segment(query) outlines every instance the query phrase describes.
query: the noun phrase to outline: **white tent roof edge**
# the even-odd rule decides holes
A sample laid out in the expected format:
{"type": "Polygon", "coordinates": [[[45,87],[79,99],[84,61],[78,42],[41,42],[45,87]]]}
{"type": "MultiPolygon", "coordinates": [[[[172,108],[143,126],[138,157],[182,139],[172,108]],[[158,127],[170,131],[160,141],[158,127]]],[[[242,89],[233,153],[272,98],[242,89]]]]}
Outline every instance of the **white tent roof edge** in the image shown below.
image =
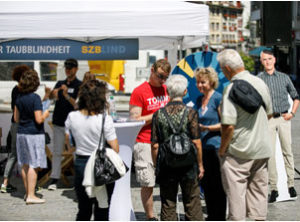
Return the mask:
{"type": "Polygon", "coordinates": [[[79,41],[94,41],[109,38],[139,38],[139,43],[140,49],[163,49],[170,50],[178,47],[179,40],[183,39],[182,44],[182,49],[197,47],[201,46],[209,34],[209,13],[208,6],[180,1],[106,1],[96,1],[89,0],[85,1],[0,1],[0,42],[21,38],[40,39],[58,38],[71,39],[79,41]]]}

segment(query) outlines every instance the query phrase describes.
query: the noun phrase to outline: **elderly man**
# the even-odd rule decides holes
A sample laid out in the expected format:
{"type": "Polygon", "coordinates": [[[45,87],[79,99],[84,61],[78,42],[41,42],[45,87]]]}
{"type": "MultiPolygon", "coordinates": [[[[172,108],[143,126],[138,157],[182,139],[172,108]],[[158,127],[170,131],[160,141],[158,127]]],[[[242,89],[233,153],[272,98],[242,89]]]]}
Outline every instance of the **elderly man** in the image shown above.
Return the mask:
{"type": "Polygon", "coordinates": [[[245,220],[247,216],[252,219],[257,220],[266,220],[267,212],[268,180],[267,164],[268,160],[271,155],[271,142],[268,129],[268,118],[271,117],[272,111],[271,97],[267,85],[260,79],[252,75],[245,70],[243,61],[236,50],[228,49],[221,52],[217,58],[224,74],[231,82],[224,91],[221,109],[221,122],[222,126],[221,143],[219,153],[221,160],[221,168],[223,185],[228,198],[229,206],[229,220],[245,220]],[[261,96],[265,105],[266,110],[262,105],[253,113],[249,113],[230,99],[229,95],[235,80],[243,80],[250,84],[261,96]]]}
{"type": "Polygon", "coordinates": [[[149,81],[146,81],[136,88],[134,90],[131,95],[130,102],[130,115],[131,119],[144,120],[147,124],[142,128],[137,136],[136,143],[134,147],[134,158],[137,180],[141,185],[141,198],[146,214],[147,220],[159,220],[154,216],[153,209],[153,188],[155,184],[155,180],[154,169],[151,154],[151,126],[153,113],[155,113],[160,108],[165,106],[169,100],[167,93],[166,87],[164,84],[168,77],[171,70],[170,63],[164,59],[157,60],[151,68],[151,72],[149,81]]]}
{"type": "Polygon", "coordinates": [[[277,173],[275,156],[276,144],[276,134],[278,133],[282,151],[287,177],[287,183],[289,190],[290,197],[296,197],[297,195],[296,191],[294,188],[294,162],[291,144],[292,144],[291,137],[291,119],[294,117],[299,105],[299,96],[290,78],[285,74],[280,72],[275,69],[276,58],[274,57],[273,52],[269,50],[264,50],[261,54],[260,58],[265,70],[257,76],[262,79],[268,86],[271,94],[274,114],[272,118],[269,121],[269,127],[272,144],[272,156],[269,161],[269,181],[271,190],[271,194],[269,198],[269,203],[275,202],[278,196],[277,185],[277,173]],[[288,99],[288,93],[293,100],[292,110],[288,113],[290,106],[288,99]]]}

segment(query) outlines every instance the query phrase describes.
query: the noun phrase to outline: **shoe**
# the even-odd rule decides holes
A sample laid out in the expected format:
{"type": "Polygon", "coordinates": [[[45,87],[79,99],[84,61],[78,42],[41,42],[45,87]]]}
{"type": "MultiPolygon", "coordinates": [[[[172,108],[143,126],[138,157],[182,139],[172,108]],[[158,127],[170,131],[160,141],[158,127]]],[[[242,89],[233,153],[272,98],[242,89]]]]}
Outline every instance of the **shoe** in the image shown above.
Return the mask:
{"type": "Polygon", "coordinates": [[[1,193],[11,193],[17,191],[17,188],[13,186],[10,184],[9,183],[6,187],[3,183],[1,186],[1,193]]]}
{"type": "Polygon", "coordinates": [[[293,188],[295,187],[290,187],[289,190],[290,197],[293,197],[291,198],[296,197],[297,197],[297,193],[295,189],[293,188]]]}
{"type": "Polygon", "coordinates": [[[154,217],[150,218],[148,218],[147,221],[158,221],[158,218],[154,217]]]}
{"type": "Polygon", "coordinates": [[[48,186],[48,190],[53,191],[55,191],[57,188],[57,184],[51,184],[48,186]]]}
{"type": "Polygon", "coordinates": [[[41,193],[42,189],[42,187],[38,186],[36,186],[35,189],[35,193],[41,193]]]}
{"type": "Polygon", "coordinates": [[[27,206],[29,204],[41,204],[45,203],[45,199],[31,199],[27,198],[26,201],[27,206]]]}
{"type": "Polygon", "coordinates": [[[269,198],[268,203],[272,203],[276,201],[276,199],[278,196],[278,191],[274,190],[272,190],[270,195],[269,198]]]}

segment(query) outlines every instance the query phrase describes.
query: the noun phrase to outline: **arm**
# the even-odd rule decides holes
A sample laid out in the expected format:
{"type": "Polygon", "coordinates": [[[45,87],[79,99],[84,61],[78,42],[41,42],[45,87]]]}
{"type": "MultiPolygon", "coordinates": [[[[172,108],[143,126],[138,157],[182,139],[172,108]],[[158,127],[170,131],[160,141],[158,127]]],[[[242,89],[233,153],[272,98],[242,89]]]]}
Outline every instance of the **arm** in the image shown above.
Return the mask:
{"type": "Polygon", "coordinates": [[[49,87],[45,87],[45,93],[44,97],[42,101],[46,100],[50,98],[51,90],[49,87]]]}
{"type": "Polygon", "coordinates": [[[49,110],[46,110],[43,114],[41,110],[37,110],[34,112],[35,120],[38,124],[39,124],[43,123],[45,120],[49,115],[49,110]]]}
{"type": "Polygon", "coordinates": [[[130,105],[129,112],[131,120],[132,119],[138,120],[140,121],[144,120],[145,121],[145,125],[148,125],[152,123],[152,120],[153,114],[149,114],[149,115],[142,116],[142,107],[130,105]]]}
{"type": "Polygon", "coordinates": [[[199,124],[200,130],[203,131],[207,131],[205,130],[213,132],[218,131],[220,131],[221,127],[221,125],[219,122],[218,124],[210,125],[205,125],[199,124]]]}
{"type": "Polygon", "coordinates": [[[292,109],[290,113],[283,114],[283,117],[285,120],[289,120],[293,118],[296,113],[299,106],[299,99],[294,99],[293,102],[292,109]]]}
{"type": "Polygon", "coordinates": [[[14,106],[14,120],[17,124],[19,121],[19,112],[16,106],[14,106]]]}
{"type": "Polygon", "coordinates": [[[201,178],[202,180],[202,178],[204,175],[204,169],[202,159],[202,144],[200,139],[194,139],[196,140],[192,140],[192,141],[196,147],[197,153],[198,167],[200,172],[198,176],[200,180],[201,178]]]}
{"type": "Polygon", "coordinates": [[[61,88],[63,91],[63,95],[68,102],[75,108],[76,108],[76,100],[68,94],[68,88],[64,83],[61,87],[61,88]]]}
{"type": "Polygon", "coordinates": [[[223,157],[228,148],[229,145],[232,139],[233,135],[233,134],[235,127],[234,125],[222,125],[221,132],[221,143],[219,151],[219,156],[222,157],[223,157]]]}
{"type": "Polygon", "coordinates": [[[119,146],[117,138],[116,139],[108,141],[107,142],[110,146],[115,152],[119,153],[119,146]]]}
{"type": "Polygon", "coordinates": [[[156,164],[158,152],[159,144],[157,143],[152,143],[151,146],[151,153],[154,166],[155,168],[156,166],[156,164]]]}

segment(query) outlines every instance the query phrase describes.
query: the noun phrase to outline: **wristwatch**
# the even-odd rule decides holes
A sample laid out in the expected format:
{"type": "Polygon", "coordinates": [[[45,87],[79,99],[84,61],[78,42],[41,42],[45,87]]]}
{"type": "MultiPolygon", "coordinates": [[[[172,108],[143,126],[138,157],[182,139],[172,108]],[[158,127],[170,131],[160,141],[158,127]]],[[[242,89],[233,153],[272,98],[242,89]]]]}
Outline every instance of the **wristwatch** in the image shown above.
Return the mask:
{"type": "Polygon", "coordinates": [[[295,113],[291,112],[289,113],[291,113],[293,117],[295,117],[295,113]]]}

